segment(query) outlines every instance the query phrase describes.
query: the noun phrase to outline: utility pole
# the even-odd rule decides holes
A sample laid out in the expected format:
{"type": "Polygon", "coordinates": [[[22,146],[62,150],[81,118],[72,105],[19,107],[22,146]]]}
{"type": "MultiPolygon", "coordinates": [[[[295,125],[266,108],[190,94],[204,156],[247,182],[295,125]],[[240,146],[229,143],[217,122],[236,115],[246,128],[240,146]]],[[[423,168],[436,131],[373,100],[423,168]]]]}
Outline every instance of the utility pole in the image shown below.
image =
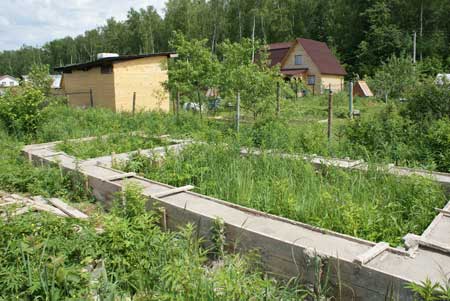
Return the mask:
{"type": "MultiPolygon", "coordinates": [[[[423,14],[423,0],[421,2],[420,20],[420,44],[423,45],[423,14]]],[[[420,59],[422,62],[422,47],[420,47],[420,59]]]]}
{"type": "Polygon", "coordinates": [[[327,133],[328,139],[329,144],[331,142],[332,132],[332,123],[333,105],[333,101],[332,96],[333,98],[333,93],[331,89],[331,83],[329,86],[328,109],[328,129],[327,133]]]}
{"type": "Polygon", "coordinates": [[[416,64],[416,47],[417,35],[416,31],[414,31],[413,38],[413,63],[416,64]]]}

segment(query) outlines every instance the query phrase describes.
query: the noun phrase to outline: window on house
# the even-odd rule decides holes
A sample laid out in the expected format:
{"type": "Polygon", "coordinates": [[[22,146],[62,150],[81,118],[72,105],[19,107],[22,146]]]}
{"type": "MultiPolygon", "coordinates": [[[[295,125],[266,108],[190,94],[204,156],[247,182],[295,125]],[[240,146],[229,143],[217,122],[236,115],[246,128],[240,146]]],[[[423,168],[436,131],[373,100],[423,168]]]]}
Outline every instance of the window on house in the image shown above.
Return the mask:
{"type": "Polygon", "coordinates": [[[6,82],[2,82],[1,85],[2,86],[6,86],[6,82]]]}
{"type": "Polygon", "coordinates": [[[315,85],[315,75],[309,75],[308,78],[308,85],[315,85]]]}
{"type": "Polygon", "coordinates": [[[295,65],[302,65],[303,63],[303,59],[302,55],[295,55],[295,65]]]}
{"type": "Polygon", "coordinates": [[[10,84],[10,86],[14,86],[14,82],[11,81],[10,84]]]}
{"type": "Polygon", "coordinates": [[[111,65],[102,65],[101,68],[101,73],[104,74],[109,74],[113,73],[113,66],[111,65]]]}

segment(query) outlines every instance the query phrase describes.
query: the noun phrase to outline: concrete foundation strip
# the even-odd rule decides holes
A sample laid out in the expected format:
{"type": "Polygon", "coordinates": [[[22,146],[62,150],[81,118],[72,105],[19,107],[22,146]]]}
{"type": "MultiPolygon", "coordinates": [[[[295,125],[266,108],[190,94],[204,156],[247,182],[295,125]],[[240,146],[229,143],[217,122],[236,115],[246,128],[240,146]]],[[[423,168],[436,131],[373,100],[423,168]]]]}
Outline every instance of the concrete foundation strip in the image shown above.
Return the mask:
{"type": "Polygon", "coordinates": [[[363,265],[369,262],[377,256],[389,248],[389,244],[385,242],[380,242],[364,253],[356,257],[354,261],[356,263],[363,265]]]}
{"type": "MultiPolygon", "coordinates": [[[[149,206],[164,207],[164,227],[174,230],[190,222],[197,225],[199,234],[206,242],[210,239],[212,223],[215,218],[224,219],[228,242],[237,251],[259,250],[263,266],[268,273],[275,275],[281,275],[288,278],[298,276],[300,268],[304,282],[314,281],[314,271],[308,264],[311,260],[306,251],[313,250],[336,269],[330,276],[332,280],[341,282],[352,289],[347,299],[370,300],[385,300],[390,288],[395,288],[395,293],[402,300],[413,300],[413,293],[405,286],[409,282],[419,283],[427,278],[434,282],[446,283],[448,279],[442,277],[450,272],[450,253],[446,251],[448,247],[445,243],[428,240],[425,235],[408,237],[410,249],[386,247],[383,243],[377,244],[346,235],[289,220],[188,191],[172,194],[177,188],[161,183],[136,176],[129,178],[123,178],[123,173],[106,167],[94,164],[95,160],[89,162],[83,161],[79,170],[76,169],[75,159],[67,155],[45,158],[41,155],[43,151],[35,151],[40,145],[25,147],[24,156],[32,155],[33,162],[58,165],[65,171],[79,171],[85,175],[96,198],[109,207],[115,193],[122,190],[127,181],[139,183],[144,188],[143,195],[149,197],[149,206]],[[104,180],[116,176],[122,179],[113,182],[104,180]],[[158,197],[158,193],[163,193],[166,197],[158,197]],[[414,247],[414,257],[411,251],[414,247]],[[172,192],[166,195],[167,190],[172,192]]],[[[54,144],[47,147],[45,154],[55,152],[54,144]]],[[[441,212],[436,218],[436,223],[440,222],[439,217],[446,220],[441,212]]],[[[450,210],[447,205],[443,210],[450,210]]]]}
{"type": "Polygon", "coordinates": [[[151,198],[156,198],[154,199],[166,197],[172,195],[179,193],[188,191],[194,189],[195,187],[191,185],[185,185],[187,186],[178,187],[180,188],[168,189],[168,190],[152,194],[151,193],[151,198]]]}

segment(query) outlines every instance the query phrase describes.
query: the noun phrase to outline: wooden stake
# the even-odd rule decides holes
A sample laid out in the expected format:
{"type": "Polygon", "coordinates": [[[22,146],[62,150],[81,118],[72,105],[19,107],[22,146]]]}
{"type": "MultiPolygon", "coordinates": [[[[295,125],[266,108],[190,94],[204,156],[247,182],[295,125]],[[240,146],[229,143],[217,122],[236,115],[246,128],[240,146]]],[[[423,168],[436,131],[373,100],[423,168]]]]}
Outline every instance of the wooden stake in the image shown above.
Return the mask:
{"type": "Polygon", "coordinates": [[[277,90],[276,94],[277,104],[277,115],[281,114],[280,113],[280,84],[281,83],[277,82],[277,90]]]}
{"type": "Polygon", "coordinates": [[[93,93],[91,88],[89,93],[90,95],[90,105],[92,109],[94,106],[93,93]]]}
{"type": "Polygon", "coordinates": [[[132,112],[133,116],[135,115],[136,105],[136,92],[133,92],[133,96],[132,107],[132,112]]]}
{"type": "Polygon", "coordinates": [[[238,91],[237,94],[236,111],[236,131],[239,132],[240,126],[240,91],[238,91]]]}
{"type": "Polygon", "coordinates": [[[328,129],[327,133],[328,137],[328,142],[331,142],[332,132],[332,116],[333,112],[332,110],[333,102],[332,104],[333,99],[332,98],[333,94],[331,88],[331,83],[329,86],[329,90],[328,107],[328,129]]]}

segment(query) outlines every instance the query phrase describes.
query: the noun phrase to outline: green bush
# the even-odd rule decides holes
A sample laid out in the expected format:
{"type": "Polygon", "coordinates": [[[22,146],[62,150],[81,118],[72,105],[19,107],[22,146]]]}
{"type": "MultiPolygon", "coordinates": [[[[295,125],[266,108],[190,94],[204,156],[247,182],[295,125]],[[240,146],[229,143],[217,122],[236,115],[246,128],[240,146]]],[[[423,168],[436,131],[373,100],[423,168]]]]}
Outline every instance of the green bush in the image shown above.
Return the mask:
{"type": "Polygon", "coordinates": [[[409,96],[406,109],[406,115],[416,121],[439,119],[446,117],[450,118],[450,83],[444,83],[443,85],[439,85],[432,81],[427,81],[415,87],[414,91],[409,96]]]}
{"type": "Polygon", "coordinates": [[[43,109],[45,100],[44,94],[39,90],[30,86],[26,86],[18,89],[9,90],[4,96],[0,97],[0,117],[6,127],[10,133],[13,133],[26,136],[35,134],[44,117],[43,109]]]}

